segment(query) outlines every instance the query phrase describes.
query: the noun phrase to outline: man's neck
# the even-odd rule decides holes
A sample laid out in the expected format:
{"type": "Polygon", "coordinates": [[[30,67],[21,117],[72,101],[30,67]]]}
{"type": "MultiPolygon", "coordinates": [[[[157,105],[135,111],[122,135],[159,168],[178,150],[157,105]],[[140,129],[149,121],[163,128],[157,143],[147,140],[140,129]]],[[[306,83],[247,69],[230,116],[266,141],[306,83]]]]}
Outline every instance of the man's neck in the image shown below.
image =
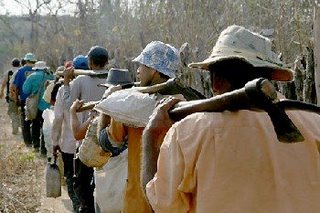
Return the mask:
{"type": "Polygon", "coordinates": [[[167,81],[167,79],[163,78],[154,78],[150,85],[150,86],[158,84],[163,83],[167,81]]]}
{"type": "Polygon", "coordinates": [[[99,66],[95,65],[91,65],[90,68],[92,70],[100,71],[104,70],[104,67],[99,66]]]}

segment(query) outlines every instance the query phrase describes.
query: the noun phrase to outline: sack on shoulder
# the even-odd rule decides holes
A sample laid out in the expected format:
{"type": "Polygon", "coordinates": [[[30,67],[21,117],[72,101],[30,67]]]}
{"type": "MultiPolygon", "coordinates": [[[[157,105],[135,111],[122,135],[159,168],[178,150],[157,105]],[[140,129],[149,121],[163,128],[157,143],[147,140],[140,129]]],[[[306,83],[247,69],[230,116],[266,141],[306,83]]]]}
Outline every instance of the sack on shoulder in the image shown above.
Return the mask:
{"type": "Polygon", "coordinates": [[[39,93],[38,93],[28,96],[25,103],[25,110],[26,120],[34,120],[37,116],[38,109],[39,95],[40,97],[39,93]]]}

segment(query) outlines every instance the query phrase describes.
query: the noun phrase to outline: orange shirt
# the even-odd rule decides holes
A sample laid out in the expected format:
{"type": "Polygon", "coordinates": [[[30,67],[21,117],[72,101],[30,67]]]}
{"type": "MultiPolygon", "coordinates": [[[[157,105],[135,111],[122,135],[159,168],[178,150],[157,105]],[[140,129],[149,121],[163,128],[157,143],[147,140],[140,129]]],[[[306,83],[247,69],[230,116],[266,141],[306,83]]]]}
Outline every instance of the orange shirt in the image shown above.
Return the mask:
{"type": "Polygon", "coordinates": [[[141,186],[140,176],[141,154],[141,145],[142,141],[141,139],[144,128],[138,128],[128,127],[112,119],[109,128],[109,134],[112,140],[120,142],[124,140],[127,135],[128,139],[128,177],[127,186],[125,191],[124,206],[123,212],[128,213],[146,213],[153,212],[145,196],[141,186]]]}
{"type": "Polygon", "coordinates": [[[147,196],[150,203],[155,212],[200,212],[264,212],[268,213],[301,212],[320,212],[320,158],[319,154],[320,136],[320,116],[314,113],[298,111],[287,111],[288,115],[305,137],[305,141],[297,143],[283,143],[278,140],[269,116],[264,112],[242,110],[237,112],[209,113],[197,113],[189,116],[177,123],[168,131],[160,150],[156,176],[146,185],[147,196]]]}

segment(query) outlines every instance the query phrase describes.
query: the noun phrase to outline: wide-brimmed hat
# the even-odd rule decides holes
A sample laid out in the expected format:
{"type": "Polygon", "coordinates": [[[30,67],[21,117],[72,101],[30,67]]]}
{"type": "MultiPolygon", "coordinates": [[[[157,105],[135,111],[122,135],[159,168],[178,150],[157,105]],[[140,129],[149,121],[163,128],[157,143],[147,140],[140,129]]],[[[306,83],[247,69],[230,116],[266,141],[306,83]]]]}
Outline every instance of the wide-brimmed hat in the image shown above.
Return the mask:
{"type": "Polygon", "coordinates": [[[100,84],[103,86],[108,87],[112,86],[129,84],[133,83],[133,81],[131,77],[130,72],[126,69],[111,68],[108,72],[108,77],[107,75],[106,83],[104,84],[100,84]]]}
{"type": "Polygon", "coordinates": [[[63,66],[58,66],[55,72],[63,72],[65,67],[63,66]]]}
{"type": "Polygon", "coordinates": [[[171,78],[175,78],[175,73],[178,69],[180,64],[180,58],[178,50],[174,47],[168,44],[166,44],[160,41],[153,41],[147,45],[143,50],[140,55],[133,59],[133,62],[139,62],[139,63],[154,69],[159,72],[171,78]]]}
{"type": "Polygon", "coordinates": [[[227,59],[238,59],[243,60],[248,63],[256,67],[264,67],[271,72],[271,80],[285,81],[289,81],[293,80],[294,74],[291,69],[285,68],[283,64],[278,57],[272,50],[272,45],[271,41],[267,38],[256,33],[252,32],[245,28],[237,25],[232,25],[225,29],[220,35],[215,45],[212,50],[211,54],[208,58],[203,61],[189,64],[189,67],[194,68],[198,68],[208,70],[210,65],[227,59]]]}
{"type": "Polygon", "coordinates": [[[42,70],[49,69],[49,66],[48,68],[45,61],[38,61],[38,63],[37,61],[32,69],[35,70],[42,70]]]}
{"type": "Polygon", "coordinates": [[[24,57],[23,59],[27,61],[34,62],[36,62],[37,61],[34,54],[32,53],[27,53],[24,57]]]}

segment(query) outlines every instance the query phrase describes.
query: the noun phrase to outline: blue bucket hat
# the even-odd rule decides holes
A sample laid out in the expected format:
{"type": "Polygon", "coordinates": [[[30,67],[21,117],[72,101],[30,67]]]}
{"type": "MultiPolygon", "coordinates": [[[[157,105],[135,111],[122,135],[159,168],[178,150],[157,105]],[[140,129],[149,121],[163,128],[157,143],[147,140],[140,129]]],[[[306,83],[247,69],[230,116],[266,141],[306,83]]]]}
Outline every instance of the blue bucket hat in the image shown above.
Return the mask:
{"type": "Polygon", "coordinates": [[[81,69],[88,70],[89,68],[88,64],[88,60],[86,56],[80,55],[79,55],[74,58],[72,64],[73,62],[73,67],[76,69],[81,69]]]}
{"type": "Polygon", "coordinates": [[[139,63],[154,69],[163,74],[170,77],[170,78],[174,78],[175,77],[175,73],[178,69],[180,65],[180,57],[177,49],[174,47],[168,44],[166,44],[160,41],[153,41],[147,45],[143,50],[140,55],[133,59],[133,62],[139,62],[139,63]]]}

